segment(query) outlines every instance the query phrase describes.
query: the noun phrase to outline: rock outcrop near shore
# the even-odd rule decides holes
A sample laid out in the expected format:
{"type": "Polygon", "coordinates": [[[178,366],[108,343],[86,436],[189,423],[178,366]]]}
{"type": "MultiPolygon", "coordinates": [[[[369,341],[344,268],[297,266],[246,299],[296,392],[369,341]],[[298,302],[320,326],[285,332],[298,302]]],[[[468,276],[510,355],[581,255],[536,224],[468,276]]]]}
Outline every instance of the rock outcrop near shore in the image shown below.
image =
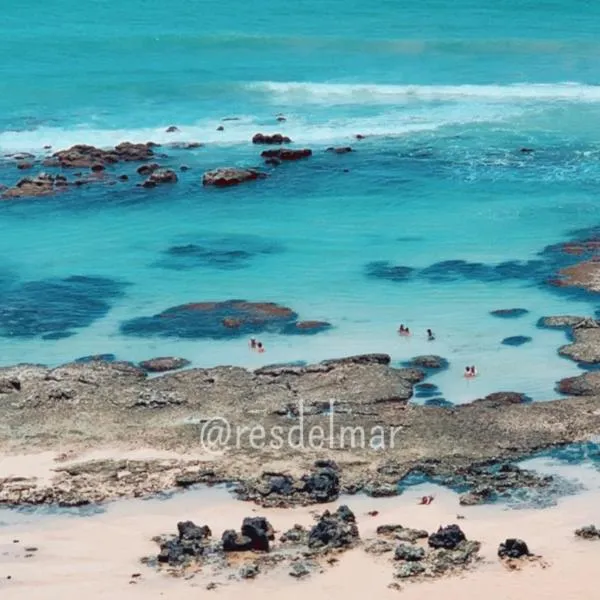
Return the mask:
{"type": "Polygon", "coordinates": [[[149,378],[146,370],[129,363],[88,360],[51,368],[29,364],[0,369],[0,443],[5,453],[32,453],[44,450],[76,453],[57,465],[49,483],[25,477],[11,477],[0,480],[0,503],[81,505],[119,497],[142,496],[199,483],[238,482],[237,495],[257,503],[275,506],[312,503],[334,499],[340,493],[363,491],[374,496],[400,493],[399,483],[416,475],[470,490],[474,497],[469,503],[492,500],[519,486],[552,490],[553,481],[534,477],[506,463],[542,449],[585,439],[600,433],[600,394],[539,403],[500,401],[441,408],[410,404],[414,386],[426,376],[420,369],[390,367],[390,356],[374,354],[326,361],[305,367],[278,365],[250,371],[235,367],[186,370],[149,378]],[[151,448],[199,454],[199,458],[76,461],[78,451],[111,448],[151,448]],[[224,427],[218,435],[213,428],[216,417],[224,427]],[[271,434],[279,428],[280,444],[271,434]],[[494,469],[494,462],[507,466],[494,469]]]}
{"type": "Polygon", "coordinates": [[[266,178],[266,174],[254,169],[247,169],[228,167],[215,169],[204,173],[202,181],[203,185],[207,186],[224,187],[230,187],[245,182],[259,179],[266,178]]]}

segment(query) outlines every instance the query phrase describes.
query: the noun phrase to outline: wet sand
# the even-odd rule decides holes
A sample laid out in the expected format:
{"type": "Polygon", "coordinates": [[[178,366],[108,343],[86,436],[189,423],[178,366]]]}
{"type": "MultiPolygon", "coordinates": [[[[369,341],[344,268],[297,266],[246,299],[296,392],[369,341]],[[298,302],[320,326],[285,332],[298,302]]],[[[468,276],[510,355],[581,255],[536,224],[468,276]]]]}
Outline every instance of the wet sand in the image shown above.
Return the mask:
{"type": "Polygon", "coordinates": [[[541,600],[562,598],[595,599],[597,595],[596,567],[600,542],[580,540],[573,535],[574,528],[599,521],[600,492],[595,490],[564,499],[555,507],[542,510],[509,510],[494,506],[460,507],[455,493],[431,486],[416,487],[397,498],[375,499],[359,496],[342,498],[334,504],[294,509],[265,509],[231,499],[226,490],[213,488],[178,494],[167,500],[129,500],[110,505],[104,514],[81,517],[19,515],[23,522],[0,528],[0,591],[3,599],[45,600],[85,595],[86,599],[195,598],[211,594],[224,599],[239,597],[240,592],[249,600],[274,592],[294,600],[309,596],[314,600],[336,597],[361,597],[375,594],[379,598],[396,598],[399,592],[387,586],[393,582],[394,566],[389,555],[374,557],[357,548],[342,555],[338,564],[298,582],[287,574],[287,570],[261,573],[254,581],[232,581],[209,592],[205,586],[212,580],[200,573],[188,580],[172,577],[140,564],[139,557],[157,553],[158,547],[151,539],[156,534],[175,532],[177,521],[189,519],[210,526],[214,536],[220,536],[224,529],[239,527],[244,516],[265,515],[279,533],[297,523],[308,525],[314,522],[312,513],[347,503],[357,516],[362,540],[374,536],[377,525],[392,523],[433,531],[440,525],[458,523],[469,538],[483,542],[481,553],[484,560],[467,573],[430,582],[401,582],[403,599],[416,600],[439,592],[448,598],[500,600],[517,597],[541,600]],[[507,537],[520,537],[528,543],[531,551],[543,557],[543,562],[526,563],[520,571],[509,571],[496,557],[497,545],[507,537]],[[429,506],[417,506],[417,498],[425,493],[433,493],[436,500],[429,506]],[[26,559],[24,547],[39,548],[26,559]],[[380,512],[375,518],[366,514],[372,509],[380,512]],[[465,520],[456,520],[457,513],[465,516],[465,520]],[[133,573],[141,573],[140,577],[132,579],[133,573]]]}

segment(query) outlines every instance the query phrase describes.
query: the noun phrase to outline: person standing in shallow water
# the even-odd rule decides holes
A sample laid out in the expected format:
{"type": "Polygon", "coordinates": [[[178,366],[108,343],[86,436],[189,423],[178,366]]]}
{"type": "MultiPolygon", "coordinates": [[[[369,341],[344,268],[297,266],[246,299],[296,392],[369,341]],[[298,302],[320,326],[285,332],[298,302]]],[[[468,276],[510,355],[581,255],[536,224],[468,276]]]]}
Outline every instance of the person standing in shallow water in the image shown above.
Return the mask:
{"type": "Polygon", "coordinates": [[[435,339],[435,337],[431,329],[427,329],[428,341],[434,341],[435,339]]]}
{"type": "Polygon", "coordinates": [[[251,338],[249,342],[249,346],[251,350],[255,350],[257,345],[256,339],[255,338],[251,338]]]}

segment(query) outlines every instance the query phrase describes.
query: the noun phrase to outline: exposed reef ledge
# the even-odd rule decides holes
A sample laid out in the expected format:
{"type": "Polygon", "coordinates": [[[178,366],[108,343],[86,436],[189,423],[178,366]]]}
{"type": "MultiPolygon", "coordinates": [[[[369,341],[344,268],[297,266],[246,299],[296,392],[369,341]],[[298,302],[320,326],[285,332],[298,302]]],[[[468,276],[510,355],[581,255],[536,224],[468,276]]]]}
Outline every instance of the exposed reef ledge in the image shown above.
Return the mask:
{"type": "Polygon", "coordinates": [[[0,369],[0,443],[4,454],[30,454],[48,449],[66,454],[49,482],[21,477],[0,478],[0,503],[78,505],[129,496],[142,496],[197,483],[235,481],[254,489],[256,478],[275,473],[293,481],[312,481],[306,502],[319,501],[320,491],[329,484],[322,472],[334,469],[341,491],[364,490],[376,496],[397,493],[397,482],[415,470],[449,476],[485,463],[510,460],[549,447],[587,439],[600,433],[600,395],[537,403],[515,402],[509,393],[492,402],[481,402],[449,408],[427,407],[409,403],[413,386],[425,377],[421,370],[391,368],[388,355],[366,355],[326,361],[304,367],[273,366],[251,371],[235,367],[195,369],[149,378],[144,370],[129,363],[96,361],[68,364],[52,369],[31,364],[0,369]],[[299,414],[303,408],[304,445],[285,444],[281,447],[252,443],[250,434],[235,435],[258,425],[268,432],[275,426],[286,432],[300,423],[299,414]],[[216,453],[208,452],[203,439],[204,424],[214,416],[226,420],[234,437],[216,453]],[[180,457],[171,459],[116,460],[114,449],[142,449],[152,458],[152,451],[174,450],[180,457]],[[83,462],[76,454],[104,448],[112,450],[110,460],[83,462]],[[369,444],[369,437],[376,428],[388,432],[397,432],[376,449],[369,444]],[[366,443],[350,443],[345,428],[360,428],[367,435],[366,443]],[[324,433],[321,446],[307,444],[309,431],[318,425],[324,433]]]}

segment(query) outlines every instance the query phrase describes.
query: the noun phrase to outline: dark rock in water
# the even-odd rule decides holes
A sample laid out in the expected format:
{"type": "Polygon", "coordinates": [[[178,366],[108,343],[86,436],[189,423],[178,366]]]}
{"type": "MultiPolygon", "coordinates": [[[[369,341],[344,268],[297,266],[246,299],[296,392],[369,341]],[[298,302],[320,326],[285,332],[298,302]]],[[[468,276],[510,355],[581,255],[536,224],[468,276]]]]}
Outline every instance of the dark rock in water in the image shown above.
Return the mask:
{"type": "Polygon", "coordinates": [[[289,335],[310,335],[322,332],[330,329],[333,327],[330,323],[322,321],[300,321],[289,325],[282,332],[289,335]]]}
{"type": "Polygon", "coordinates": [[[278,144],[291,143],[291,139],[288,137],[278,133],[271,135],[267,135],[260,133],[258,133],[253,136],[252,141],[253,144],[278,144]]]}
{"type": "Polygon", "coordinates": [[[228,552],[241,552],[250,551],[252,548],[252,540],[249,538],[237,533],[235,530],[226,530],[222,536],[222,543],[223,551],[228,552]]]}
{"type": "Polygon", "coordinates": [[[396,548],[394,558],[395,560],[414,561],[418,561],[422,560],[425,556],[425,550],[421,547],[410,544],[402,543],[396,548]]]}
{"type": "Polygon", "coordinates": [[[123,295],[124,284],[113,280],[97,277],[74,276],[63,279],[35,281],[0,290],[0,336],[6,337],[29,338],[39,336],[69,332],[73,329],[88,326],[96,320],[106,315],[111,307],[109,301],[123,295]]]}
{"type": "Polygon", "coordinates": [[[282,164],[282,160],[279,158],[275,157],[271,157],[266,159],[265,160],[265,164],[272,166],[278,166],[282,164]]]}
{"type": "Polygon", "coordinates": [[[326,152],[338,154],[344,154],[352,152],[354,150],[350,147],[348,146],[346,147],[330,147],[326,149],[326,152]]]}
{"type": "Polygon", "coordinates": [[[466,537],[458,525],[453,524],[445,527],[440,527],[437,532],[430,535],[428,539],[428,543],[430,547],[435,548],[453,549],[461,542],[466,540],[466,537]]]}
{"type": "Polygon", "coordinates": [[[105,168],[104,164],[92,164],[90,168],[92,172],[101,172],[105,170],[105,168]]]}
{"type": "Polygon", "coordinates": [[[189,171],[190,167],[186,165],[181,165],[180,167],[180,171],[183,172],[189,171]]]}
{"type": "Polygon", "coordinates": [[[74,336],[76,332],[68,331],[62,331],[58,332],[53,332],[46,334],[42,335],[42,339],[48,341],[64,339],[74,336]]]}
{"type": "Polygon", "coordinates": [[[221,244],[216,243],[214,247],[194,244],[190,244],[183,246],[174,246],[169,248],[166,252],[168,259],[158,262],[156,266],[178,270],[184,270],[197,267],[211,267],[223,269],[231,269],[242,268],[247,266],[249,260],[253,257],[253,253],[243,250],[225,247],[221,248],[221,244]]]}
{"type": "Polygon", "coordinates": [[[127,181],[129,180],[129,176],[125,174],[123,174],[118,176],[118,180],[123,181],[127,181]]]}
{"type": "Polygon", "coordinates": [[[136,172],[139,174],[144,176],[152,174],[156,170],[160,169],[160,165],[157,163],[151,163],[149,164],[144,164],[137,168],[136,172]]]}
{"type": "Polygon", "coordinates": [[[44,162],[49,166],[59,166],[65,168],[71,168],[90,167],[93,165],[104,165],[113,164],[122,161],[128,162],[133,161],[142,161],[147,160],[153,156],[152,146],[148,143],[140,144],[133,144],[129,142],[123,142],[111,150],[103,150],[87,145],[76,145],[68,149],[54,153],[49,161],[44,162]]]}
{"type": "Polygon", "coordinates": [[[516,347],[520,346],[532,341],[532,338],[527,336],[512,336],[503,339],[501,344],[516,347]]]}
{"type": "Polygon", "coordinates": [[[340,489],[340,483],[338,474],[335,469],[328,468],[324,468],[304,478],[304,491],[312,497],[315,502],[322,503],[331,502],[335,500],[339,497],[340,489]]]}
{"type": "Polygon", "coordinates": [[[497,317],[507,319],[518,318],[530,312],[526,309],[520,308],[512,308],[510,309],[500,309],[492,311],[490,314],[497,317]]]}
{"type": "Polygon", "coordinates": [[[112,362],[116,361],[116,356],[113,354],[100,354],[96,355],[91,355],[78,358],[73,362],[80,363],[86,363],[98,361],[107,362],[112,362]]]}
{"type": "Polygon", "coordinates": [[[177,132],[179,131],[178,127],[174,126],[170,126],[166,129],[166,133],[172,133],[177,132]]]}
{"type": "Polygon", "coordinates": [[[346,357],[338,359],[332,359],[321,361],[321,364],[326,365],[345,363],[346,364],[359,364],[363,365],[368,364],[374,364],[389,365],[391,362],[391,358],[388,354],[378,353],[372,353],[370,354],[364,354],[346,357]]]}
{"type": "Polygon", "coordinates": [[[575,531],[575,535],[584,539],[600,539],[600,529],[596,528],[597,527],[593,525],[589,525],[578,529],[575,531]]]}
{"type": "Polygon", "coordinates": [[[525,147],[524,147],[520,149],[520,152],[523,154],[530,154],[534,153],[534,149],[525,147]]]}
{"type": "Polygon", "coordinates": [[[523,540],[517,539],[506,539],[505,542],[500,544],[498,550],[498,556],[501,558],[512,558],[517,559],[526,556],[531,556],[527,544],[523,540]]]}
{"type": "Polygon", "coordinates": [[[287,120],[285,116],[281,114],[279,115],[277,115],[276,120],[279,122],[286,122],[287,120]]]}
{"type": "Polygon", "coordinates": [[[424,404],[427,406],[437,407],[444,408],[450,408],[454,406],[454,404],[443,397],[432,397],[434,398],[429,398],[425,400],[424,404]]]}
{"type": "Polygon", "coordinates": [[[353,137],[358,140],[362,140],[366,138],[366,136],[362,134],[357,134],[353,137]]]}
{"type": "Polygon", "coordinates": [[[220,132],[222,132],[226,129],[222,126],[218,126],[216,130],[220,132]]]}
{"type": "Polygon", "coordinates": [[[188,360],[183,358],[165,357],[160,357],[140,362],[139,367],[149,372],[164,372],[184,368],[192,363],[188,360]]]}
{"type": "Polygon", "coordinates": [[[244,519],[241,530],[242,536],[251,539],[252,550],[263,551],[268,552],[270,548],[269,542],[274,539],[274,530],[270,523],[263,517],[250,517],[244,519]]]}
{"type": "Polygon", "coordinates": [[[1,197],[5,199],[12,199],[26,197],[34,197],[51,195],[59,191],[59,188],[64,188],[69,184],[63,175],[52,175],[45,173],[40,173],[36,176],[32,177],[26,177],[18,181],[14,187],[9,188],[2,192],[1,197]]]}
{"type": "Polygon", "coordinates": [[[376,261],[366,264],[365,271],[368,278],[384,279],[396,282],[400,282],[408,280],[414,272],[414,268],[397,265],[393,265],[389,262],[385,261],[376,261]]]}
{"type": "Polygon", "coordinates": [[[276,158],[281,161],[292,161],[310,157],[312,154],[312,150],[304,148],[306,149],[280,149],[266,150],[261,153],[261,157],[268,159],[276,158]]]}
{"type": "Polygon", "coordinates": [[[220,168],[204,173],[202,181],[203,185],[221,187],[226,187],[239,184],[248,181],[257,180],[268,176],[265,174],[253,169],[231,168],[220,168]]]}
{"type": "Polygon", "coordinates": [[[148,336],[177,337],[188,339],[199,339],[203,338],[216,339],[234,338],[267,332],[282,333],[296,322],[298,315],[291,309],[277,304],[264,302],[250,302],[243,300],[229,300],[222,302],[210,302],[192,303],[171,308],[157,315],[150,317],[140,317],[124,322],[121,326],[121,330],[125,335],[148,336]]]}
{"type": "Polygon", "coordinates": [[[417,367],[424,368],[430,370],[435,370],[446,369],[448,366],[448,361],[442,357],[434,355],[424,355],[413,357],[407,364],[407,366],[412,367],[417,367]]]}
{"type": "Polygon", "coordinates": [[[33,163],[29,162],[21,162],[17,164],[17,168],[20,170],[27,170],[33,168],[33,163]]]}
{"type": "Polygon", "coordinates": [[[311,550],[325,550],[343,548],[348,548],[353,546],[359,541],[359,534],[354,515],[347,506],[340,506],[334,514],[327,511],[321,516],[318,522],[311,530],[309,534],[308,545],[311,550]]]}
{"type": "Polygon", "coordinates": [[[170,169],[160,169],[153,171],[150,175],[142,185],[145,187],[154,187],[157,185],[168,183],[175,183],[178,181],[178,177],[174,171],[170,169]]]}

